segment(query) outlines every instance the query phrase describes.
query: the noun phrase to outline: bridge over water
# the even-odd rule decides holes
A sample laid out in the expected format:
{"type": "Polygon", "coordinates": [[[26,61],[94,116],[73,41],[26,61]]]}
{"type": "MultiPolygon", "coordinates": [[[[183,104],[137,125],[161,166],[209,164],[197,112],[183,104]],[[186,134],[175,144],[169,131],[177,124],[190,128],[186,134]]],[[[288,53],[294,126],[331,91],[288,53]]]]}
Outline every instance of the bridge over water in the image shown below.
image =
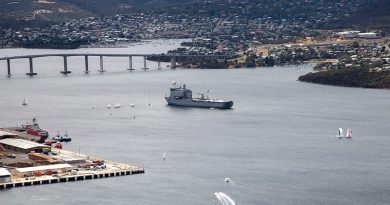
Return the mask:
{"type": "Polygon", "coordinates": [[[59,72],[65,75],[72,73],[68,68],[68,58],[73,57],[85,57],[84,72],[87,73],[89,72],[89,57],[100,57],[100,65],[99,72],[105,72],[104,67],[104,57],[117,57],[128,58],[129,63],[127,70],[135,70],[133,67],[133,57],[143,58],[143,69],[148,69],[147,64],[147,59],[150,58],[157,59],[158,66],[157,64],[158,69],[161,69],[160,62],[162,58],[170,58],[171,63],[170,68],[175,69],[177,64],[176,62],[177,58],[200,59],[223,58],[232,58],[238,55],[192,55],[170,54],[111,54],[89,53],[71,53],[67,54],[45,54],[31,55],[13,56],[9,56],[0,58],[0,61],[7,61],[7,73],[9,78],[11,75],[11,60],[22,59],[28,59],[29,65],[29,72],[26,73],[26,75],[31,76],[38,75],[34,70],[34,64],[33,59],[37,58],[52,57],[58,57],[63,58],[63,70],[59,72]]]}

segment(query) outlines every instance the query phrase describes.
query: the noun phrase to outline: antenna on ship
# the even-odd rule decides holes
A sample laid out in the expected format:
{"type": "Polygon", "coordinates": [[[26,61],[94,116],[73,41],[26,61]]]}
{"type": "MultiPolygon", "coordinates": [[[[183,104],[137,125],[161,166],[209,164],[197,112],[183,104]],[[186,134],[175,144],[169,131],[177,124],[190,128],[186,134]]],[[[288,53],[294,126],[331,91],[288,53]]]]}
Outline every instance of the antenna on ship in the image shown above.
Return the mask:
{"type": "Polygon", "coordinates": [[[32,120],[33,124],[34,125],[38,124],[36,118],[34,116],[32,120]]]}
{"type": "Polygon", "coordinates": [[[174,88],[176,88],[176,84],[178,84],[173,80],[172,79],[171,84],[172,84],[174,88]]]}

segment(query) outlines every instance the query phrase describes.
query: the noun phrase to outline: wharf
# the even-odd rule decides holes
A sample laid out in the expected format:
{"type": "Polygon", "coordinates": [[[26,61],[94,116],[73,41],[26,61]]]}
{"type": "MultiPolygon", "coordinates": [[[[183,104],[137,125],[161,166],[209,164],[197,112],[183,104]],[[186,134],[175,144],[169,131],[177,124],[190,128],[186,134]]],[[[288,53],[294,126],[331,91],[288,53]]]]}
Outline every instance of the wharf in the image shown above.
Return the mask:
{"type": "Polygon", "coordinates": [[[1,131],[4,131],[11,134],[15,136],[17,136],[17,138],[23,139],[36,142],[42,142],[47,138],[43,138],[39,136],[28,134],[27,135],[26,131],[19,131],[16,129],[21,129],[17,127],[13,128],[0,128],[1,131]]]}
{"type": "MultiPolygon", "coordinates": [[[[76,165],[72,171],[55,174],[38,176],[23,177],[13,176],[11,178],[11,182],[4,183],[0,183],[0,190],[7,189],[15,187],[32,186],[37,185],[50,184],[79,181],[97,179],[104,178],[137,174],[140,174],[145,172],[143,168],[106,160],[104,162],[106,168],[102,169],[80,169],[76,165]]],[[[88,161],[92,161],[103,160],[83,154],[76,153],[69,151],[58,149],[53,148],[53,151],[57,152],[62,158],[73,158],[84,159],[88,161]]]]}

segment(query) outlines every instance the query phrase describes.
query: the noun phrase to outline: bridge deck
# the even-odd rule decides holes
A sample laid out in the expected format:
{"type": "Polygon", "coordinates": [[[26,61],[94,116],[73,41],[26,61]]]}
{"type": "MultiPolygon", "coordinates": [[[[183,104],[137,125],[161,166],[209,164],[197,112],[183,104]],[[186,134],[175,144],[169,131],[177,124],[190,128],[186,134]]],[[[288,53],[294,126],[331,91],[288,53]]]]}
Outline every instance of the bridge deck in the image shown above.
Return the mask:
{"type": "Polygon", "coordinates": [[[154,56],[175,57],[221,57],[225,58],[234,57],[238,55],[184,55],[164,54],[101,54],[95,53],[97,54],[91,53],[70,53],[68,54],[43,54],[31,55],[13,56],[1,57],[0,60],[7,60],[16,59],[31,58],[52,57],[64,57],[87,56],[91,56],[98,57],[102,56],[107,57],[131,57],[129,56],[138,57],[150,57],[154,56]]]}

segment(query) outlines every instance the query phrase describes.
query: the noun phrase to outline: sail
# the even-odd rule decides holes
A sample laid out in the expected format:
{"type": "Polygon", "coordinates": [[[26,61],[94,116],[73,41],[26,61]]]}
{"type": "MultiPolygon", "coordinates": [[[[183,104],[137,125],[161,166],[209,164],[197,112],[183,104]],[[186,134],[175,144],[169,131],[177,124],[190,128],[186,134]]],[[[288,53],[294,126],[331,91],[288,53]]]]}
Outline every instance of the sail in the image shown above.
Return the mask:
{"type": "Polygon", "coordinates": [[[339,128],[339,132],[338,136],[342,136],[343,134],[343,129],[341,128],[339,128]]]}
{"type": "Polygon", "coordinates": [[[350,129],[348,129],[346,134],[346,138],[352,138],[352,130],[350,129]]]}
{"type": "Polygon", "coordinates": [[[23,101],[22,105],[28,105],[28,101],[26,97],[25,97],[23,101]]]}

